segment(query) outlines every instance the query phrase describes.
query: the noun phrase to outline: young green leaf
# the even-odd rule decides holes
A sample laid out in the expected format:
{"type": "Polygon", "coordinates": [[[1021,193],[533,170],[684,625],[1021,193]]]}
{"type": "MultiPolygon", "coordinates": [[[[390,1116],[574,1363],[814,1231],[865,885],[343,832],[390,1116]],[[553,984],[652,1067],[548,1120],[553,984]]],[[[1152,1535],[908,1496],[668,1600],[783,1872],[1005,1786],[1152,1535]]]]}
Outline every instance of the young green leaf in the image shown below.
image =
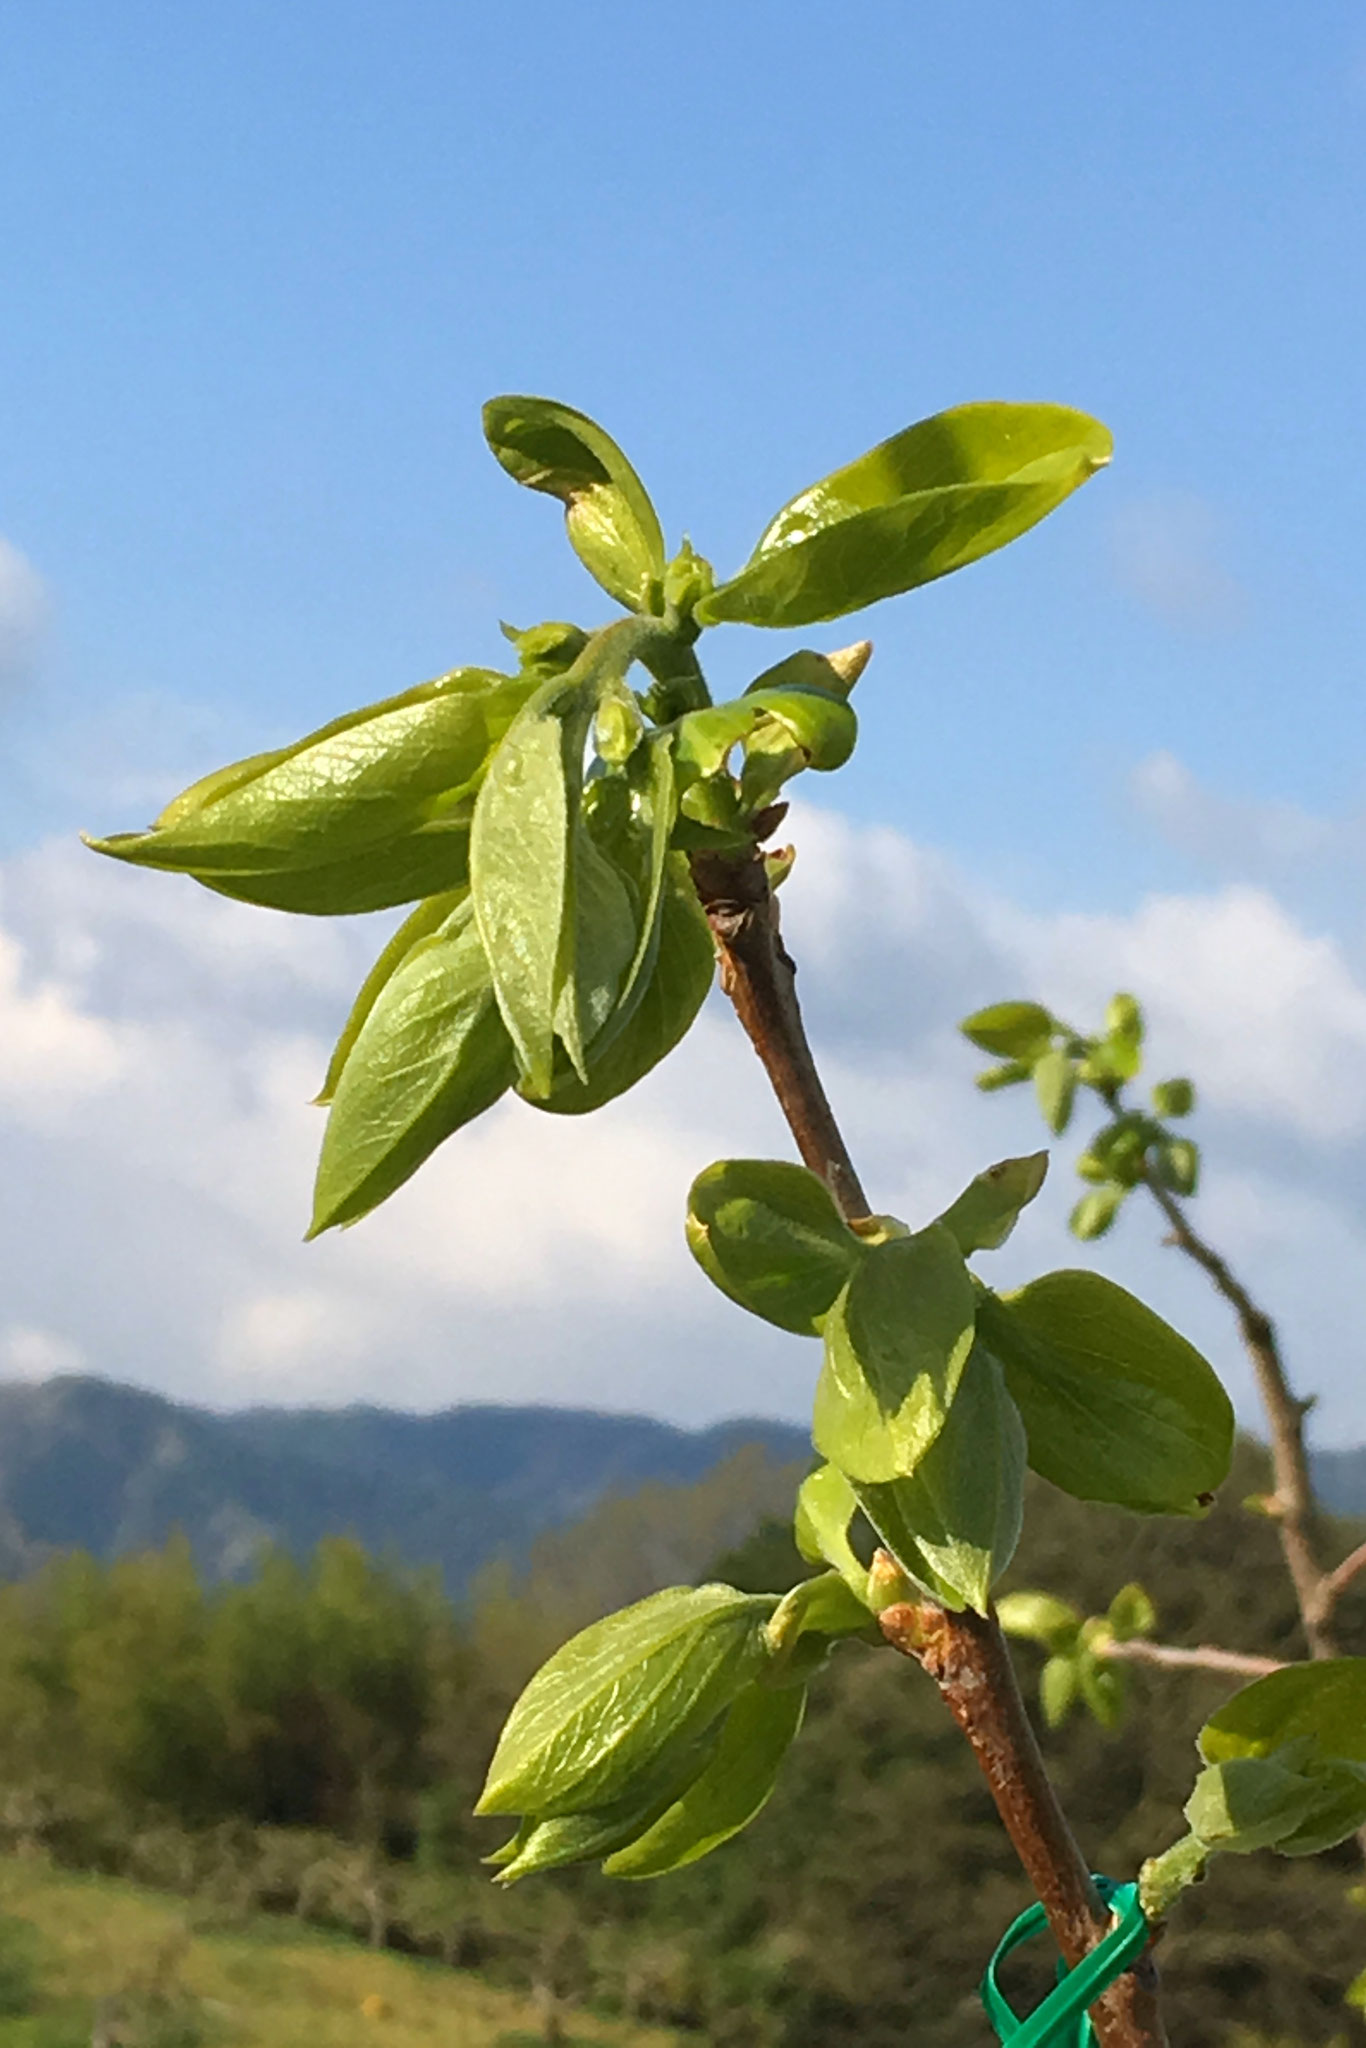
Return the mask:
{"type": "Polygon", "coordinates": [[[512,1048],[496,1003],[483,948],[467,902],[461,902],[434,934],[416,940],[377,992],[334,1076],[335,1089],[319,1159],[310,1237],[368,1214],[409,1178],[445,1138],[488,1108],[512,1085],[516,1071],[512,1048]]]}
{"type": "Polygon", "coordinates": [[[973,1350],[946,1420],[910,1476],[879,1484],[862,1483],[854,1489],[869,1521],[904,1569],[953,1610],[969,1607],[982,1614],[988,1611],[991,1587],[1012,1559],[1021,1529],[1026,1446],[1023,1427],[996,1361],[978,1347],[973,1350]]]}
{"type": "Polygon", "coordinates": [[[640,614],[660,611],[665,565],[664,543],[656,512],[635,470],[612,438],[587,416],[563,404],[541,398],[509,395],[490,400],[483,409],[484,432],[498,463],[519,483],[557,498],[564,504],[569,540],[586,568],[615,601],[640,614]]]}
{"type": "Polygon", "coordinates": [[[783,1759],[800,1729],[805,1703],[805,1690],[794,1687],[778,1691],[751,1685],[738,1695],[725,1718],[719,1743],[702,1773],[648,1830],[606,1860],[603,1871],[610,1876],[638,1879],[662,1875],[690,1864],[733,1837],[756,1818],[772,1794],[783,1759]]]}
{"type": "Polygon", "coordinates": [[[1076,1645],[1083,1618],[1081,1614],[1071,1603],[1042,1591],[1022,1590],[1003,1595],[997,1603],[997,1617],[1001,1627],[1008,1636],[1034,1641],[1052,1653],[1072,1652],[1076,1645]]]}
{"type": "Polygon", "coordinates": [[[588,1048],[600,1037],[623,998],[639,938],[635,901],[622,874],[597,845],[582,821],[576,823],[571,833],[566,922],[561,935],[561,951],[556,970],[555,1031],[582,1083],[589,1084],[588,1048]]]}
{"type": "Polygon", "coordinates": [[[715,950],[709,927],[697,899],[684,855],[669,855],[662,896],[656,956],[627,1018],[618,1026],[615,1017],[588,1049],[589,1083],[583,1083],[565,1060],[557,1061],[555,1078],[549,1097],[525,1096],[536,1108],[555,1113],[574,1115],[590,1112],[630,1089],[677,1045],[693,1023],[711,987],[715,970],[715,950]]]}
{"type": "Polygon", "coordinates": [[[1068,1226],[1081,1241],[1093,1241],[1105,1235],[1113,1225],[1126,1197],[1127,1191],[1123,1186],[1111,1184],[1100,1186],[1077,1202],[1070,1213],[1068,1226]]]}
{"type": "Polygon", "coordinates": [[[573,858],[578,831],[584,752],[596,697],[591,685],[572,671],[567,678],[550,680],[535,691],[495,752],[476,805],[471,845],[472,898],[500,1006],[529,1091],[545,1097],[553,1084],[556,1008],[574,947],[573,858]]]}
{"type": "Polygon", "coordinates": [[[1346,1657],[1287,1666],[1246,1686],[1225,1703],[1204,1725],[1198,1739],[1201,1756],[1210,1763],[1238,1756],[1267,1756],[1299,1738],[1313,1738],[1324,1757],[1366,1764],[1366,1657],[1346,1657]]]}
{"type": "Polygon", "coordinates": [[[1044,1053],[1034,1064],[1033,1075],[1038,1105],[1046,1123],[1054,1135],[1062,1135],[1070,1121],[1076,1090],[1076,1070],[1072,1059],[1062,1049],[1053,1049],[1044,1053]]]}
{"type": "Polygon", "coordinates": [[[688,1244],[699,1264],[719,1289],[748,1310],[783,1329],[806,1335],[818,1334],[828,1310],[867,1251],[845,1222],[826,1185],[806,1168],[786,1162],[735,1160],[714,1164],[697,1177],[690,1191],[686,1230],[688,1244]]]}
{"type": "Polygon", "coordinates": [[[1153,1170],[1161,1185],[1184,1197],[1193,1196],[1197,1191],[1199,1179],[1199,1147],[1191,1140],[1171,1138],[1162,1142],[1155,1147],[1153,1155],[1153,1170]]]}
{"type": "Polygon", "coordinates": [[[1077,1682],[1082,1701],[1100,1726],[1107,1729],[1114,1729],[1122,1725],[1128,1702],[1127,1673],[1084,1649],[1075,1659],[1077,1682]]]}
{"type": "Polygon", "coordinates": [[[1031,1063],[1049,1049],[1057,1025],[1051,1014],[1041,1006],[1032,1002],[1014,1001],[993,1005],[972,1014],[958,1025],[960,1032],[979,1049],[1013,1063],[1031,1063]]]}
{"type": "Polygon", "coordinates": [[[1081,1656],[1069,1653],[1059,1653],[1049,1657],[1040,1674],[1040,1703],[1046,1725],[1052,1729],[1059,1728],[1067,1718],[1079,1696],[1081,1656]]]}
{"type": "Polygon", "coordinates": [[[1194,1111],[1196,1098],[1194,1084],[1187,1078],[1174,1078],[1154,1084],[1152,1098],[1155,1112],[1159,1118],[1181,1118],[1194,1111]]]}
{"type": "Polygon", "coordinates": [[[975,1078],[975,1085],[981,1092],[992,1092],[1030,1080],[1033,1068],[1025,1061],[1011,1060],[980,1072],[975,1078]]]}
{"type": "Polygon", "coordinates": [[[395,972],[419,942],[437,931],[465,899],[465,891],[450,891],[423,901],[395,931],[362,984],[332,1054],[322,1088],[314,1101],[321,1106],[332,1102],[344,1066],[366,1020],[395,972]]]}
{"type": "Polygon", "coordinates": [[[545,1818],[590,1810],[621,1800],[668,1759],[687,1753],[720,1718],[740,1690],[760,1674],[769,1656],[762,1627],[778,1602],[771,1596],[743,1595],[726,1586],[668,1589],[588,1627],[554,1654],[521,1694],[502,1732],[477,1809],[480,1813],[530,1813],[545,1818]]]}
{"type": "Polygon", "coordinates": [[[952,1234],[965,1256],[981,1251],[998,1249],[1009,1238],[1024,1207],[1034,1200],[1042,1186],[1048,1167],[1048,1153],[1041,1152],[1025,1157],[1005,1160],[981,1172],[937,1220],[952,1234]]]}
{"type": "Polygon", "coordinates": [[[359,915],[466,888],[469,876],[470,800],[450,815],[437,818],[383,844],[299,867],[238,872],[187,870],[200,885],[226,897],[260,907],[313,916],[359,915]]]}
{"type": "Polygon", "coordinates": [[[1299,1830],[1321,1798],[1321,1789],[1297,1769],[1288,1769],[1272,1756],[1241,1756],[1207,1766],[1199,1775],[1183,1812],[1193,1834],[1210,1851],[1243,1854],[1276,1845],[1299,1830]]]}
{"type": "Polygon", "coordinates": [[[1027,1430],[1030,1463],[1042,1476],[1079,1499],[1106,1501],[1143,1512],[1197,1514],[1227,1474],[1235,1427],[1229,1399],[1206,1360],[1156,1314],[1122,1289],[1093,1272],[1067,1271],[1049,1274],[1005,1298],[984,1294],[977,1307],[981,1339],[1000,1361],[1027,1430]]]}
{"type": "Polygon", "coordinates": [[[515,681],[487,670],[465,669],[340,718],[289,747],[218,770],[172,800],[149,831],[87,842],[96,850],[130,862],[238,885],[230,893],[246,894],[246,878],[335,869],[340,863],[364,870],[357,856],[376,856],[445,814],[480,776],[490,747],[507,722],[509,698],[526,694],[515,681]]]}
{"type": "Polygon", "coordinates": [[[962,406],[912,426],[806,490],[784,508],[763,533],[746,567],[698,604],[696,616],[704,625],[727,621],[774,627],[794,627],[831,619],[941,577],[1008,543],[1042,519],[1111,458],[1112,442],[1106,428],[1082,413],[1058,406],[987,403],[962,406]]]}
{"type": "Polygon", "coordinates": [[[1116,1641],[1126,1641],[1153,1635],[1157,1625],[1157,1616],[1153,1601],[1141,1584],[1130,1581],[1116,1593],[1110,1603],[1105,1619],[1108,1632],[1116,1641]]]}
{"type": "Polygon", "coordinates": [[[973,1285],[956,1242],[943,1224],[933,1224],[924,1231],[868,1247],[825,1319],[825,1362],[816,1395],[812,1437],[819,1452],[857,1482],[890,1480],[911,1474],[943,1426],[958,1389],[973,1341],[975,1301],[973,1285]]]}

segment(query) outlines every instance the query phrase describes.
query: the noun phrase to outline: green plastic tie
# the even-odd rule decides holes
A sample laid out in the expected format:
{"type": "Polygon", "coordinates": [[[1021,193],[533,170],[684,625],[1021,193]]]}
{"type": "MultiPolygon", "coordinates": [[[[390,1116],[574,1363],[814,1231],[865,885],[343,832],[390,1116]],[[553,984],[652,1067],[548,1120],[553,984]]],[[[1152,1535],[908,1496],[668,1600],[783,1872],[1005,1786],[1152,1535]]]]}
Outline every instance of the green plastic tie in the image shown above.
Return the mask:
{"type": "Polygon", "coordinates": [[[1006,2000],[997,1983],[997,1968],[1015,1948],[1047,1928],[1046,1910],[1038,1903],[1023,1912],[1005,1933],[992,1956],[980,1988],[981,1998],[998,2040],[1015,2048],[1089,2048],[1096,2038],[1087,2010],[1143,1951],[1149,1939],[1150,1927],[1140,1904],[1137,1884],[1119,1885],[1099,1875],[1093,1881],[1116,1922],[1103,1941],[1069,1972],[1060,1960],[1057,1987],[1028,2018],[1021,2020],[1006,2000]]]}

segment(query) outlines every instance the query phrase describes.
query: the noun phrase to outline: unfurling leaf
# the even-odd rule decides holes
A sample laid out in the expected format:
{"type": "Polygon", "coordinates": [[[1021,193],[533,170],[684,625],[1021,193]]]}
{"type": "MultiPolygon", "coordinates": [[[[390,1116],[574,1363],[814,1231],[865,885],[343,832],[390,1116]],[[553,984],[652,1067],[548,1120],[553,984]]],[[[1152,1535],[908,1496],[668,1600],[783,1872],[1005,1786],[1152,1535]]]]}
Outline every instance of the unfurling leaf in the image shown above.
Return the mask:
{"type": "Polygon", "coordinates": [[[806,1168],[786,1162],[735,1160],[714,1164],[697,1177],[690,1192],[686,1230],[689,1247],[707,1275],[722,1292],[761,1318],[799,1334],[818,1334],[831,1305],[866,1251],[844,1220],[826,1185],[806,1168]]]}
{"type": "Polygon", "coordinates": [[[1046,1725],[1054,1730],[1062,1725],[1076,1702],[1079,1694],[1081,1657],[1077,1654],[1059,1653],[1049,1657],[1040,1674],[1040,1703],[1046,1725]]]}
{"type": "Polygon", "coordinates": [[[329,1075],[334,1091],[319,1162],[310,1237],[368,1214],[407,1180],[446,1137],[491,1106],[511,1085],[517,1073],[511,1044],[499,1013],[483,948],[468,903],[463,900],[435,931],[411,944],[375,993],[354,1031],[349,1022],[329,1075]]]}
{"type": "Polygon", "coordinates": [[[724,1585],[668,1589],[588,1627],[557,1651],[538,1672],[517,1701],[502,1732],[477,1810],[482,1813],[521,1813],[545,1819],[595,1810],[632,1798],[644,1783],[652,1796],[675,1759],[689,1759],[743,1688],[761,1674],[769,1658],[762,1627],[778,1603],[773,1596],[743,1595],[724,1585]]]}
{"type": "Polygon", "coordinates": [[[1050,1013],[1037,1003],[1014,1001],[996,1004],[972,1014],[960,1024],[959,1030],[975,1047],[1013,1063],[1019,1062],[1030,1064],[1049,1049],[1057,1025],[1050,1013]]]}
{"type": "Polygon", "coordinates": [[[906,1571],[949,1607],[987,1613],[991,1588],[1013,1557],[1021,1529],[1026,1444],[1023,1428],[996,1361],[978,1347],[971,1354],[945,1422],[909,1477],[855,1486],[859,1502],[879,1536],[906,1571]]]}
{"type": "Polygon", "coordinates": [[[1028,1434],[1030,1464],[1042,1476],[1079,1499],[1106,1501],[1143,1512],[1198,1514],[1227,1474],[1235,1427],[1228,1397],[1205,1359],[1157,1315],[1122,1289],[1092,1272],[1052,1273],[1003,1298],[984,1294],[977,1308],[981,1339],[1000,1361],[1028,1434]]]}
{"type": "Polygon", "coordinates": [[[820,1453],[856,1481],[882,1482],[910,1474],[938,1435],[956,1395],[973,1341],[975,1299],[972,1282],[957,1244],[941,1223],[867,1248],[825,1320],[825,1362],[816,1395],[812,1437],[820,1453]]]}
{"type": "Polygon", "coordinates": [[[606,1875],[638,1879],[661,1875],[692,1863],[733,1837],[756,1818],[772,1794],[783,1759],[801,1727],[806,1693],[798,1687],[777,1690],[749,1686],[736,1698],[726,1717],[717,1746],[701,1773],[651,1827],[604,1863],[606,1875]]]}
{"type": "Polygon", "coordinates": [[[557,402],[529,396],[503,396],[487,402],[483,413],[484,433],[497,460],[520,484],[556,497],[564,504],[569,538],[581,561],[610,596],[633,612],[652,613],[662,609],[666,554],[656,512],[636,472],[612,438],[584,414],[557,402]]]}
{"type": "Polygon", "coordinates": [[[1034,1200],[1042,1186],[1048,1168],[1048,1154],[1042,1152],[1024,1157],[1002,1161],[979,1174],[938,1220],[954,1237],[964,1255],[999,1248],[1010,1236],[1024,1207],[1034,1200]]]}
{"type": "Polygon", "coordinates": [[[331,1103],[342,1071],[361,1029],[389,981],[419,942],[435,933],[467,898],[465,890],[447,892],[422,902],[394,932],[362,984],[332,1054],[322,1088],[315,1099],[319,1106],[331,1103]]]}
{"type": "Polygon", "coordinates": [[[697,617],[704,625],[730,621],[762,626],[794,627],[834,618],[941,577],[1008,543],[1042,519],[1111,458],[1112,439],[1104,427],[1084,414],[1054,405],[969,404],[917,423],[801,493],[771,521],[744,569],[698,604],[697,617]]]}
{"type": "Polygon", "coordinates": [[[223,894],[277,908],[326,915],[369,911],[462,886],[467,878],[471,803],[491,750],[501,738],[527,691],[523,683],[483,669],[464,669],[338,719],[290,746],[234,764],[200,780],[171,802],[149,831],[87,842],[96,850],[136,865],[187,873],[223,894]]]}

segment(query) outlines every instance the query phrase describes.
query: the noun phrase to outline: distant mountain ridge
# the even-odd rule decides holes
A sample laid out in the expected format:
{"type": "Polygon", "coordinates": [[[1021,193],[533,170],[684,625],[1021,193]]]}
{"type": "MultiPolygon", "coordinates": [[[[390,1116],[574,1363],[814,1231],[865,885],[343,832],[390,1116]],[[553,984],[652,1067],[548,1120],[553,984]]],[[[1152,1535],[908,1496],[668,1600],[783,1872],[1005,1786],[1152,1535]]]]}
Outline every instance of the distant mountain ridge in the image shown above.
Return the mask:
{"type": "MultiPolygon", "coordinates": [[[[521,1556],[537,1538],[577,1522],[608,1497],[633,1494],[653,1481],[691,1486],[746,1446],[756,1445],[777,1470],[810,1462],[810,1439],[801,1428],[760,1418],[736,1420],[692,1432],[644,1417],[540,1406],[466,1405],[425,1416],[363,1405],[331,1410],[260,1407],[223,1415],[93,1376],[62,1376],[39,1383],[0,1383],[0,1578],[24,1574],[53,1551],[79,1546],[102,1558],[163,1543],[176,1528],[189,1538],[202,1570],[214,1578],[241,1576],[271,1542],[302,1555],[328,1534],[352,1533],[372,1552],[439,1569],[454,1596],[496,1555],[521,1556]]],[[[1328,1508],[1345,1516],[1366,1516],[1366,1448],[1317,1453],[1314,1472],[1328,1508]]]]}
{"type": "Polygon", "coordinates": [[[334,1410],[256,1408],[222,1415],[93,1376],[62,1376],[45,1382],[0,1384],[0,1576],[18,1576],[54,1550],[80,1546],[103,1558],[161,1543],[178,1527],[188,1536],[202,1570],[214,1577],[236,1577],[272,1541],[301,1554],[327,1534],[351,1533],[371,1551],[395,1555],[413,1566],[437,1565],[453,1595],[494,1555],[518,1552],[552,1528],[575,1522],[606,1496],[634,1492],[651,1481],[693,1483],[746,1445],[758,1445],[777,1466],[810,1460],[809,1438],[799,1428],[760,1419],[727,1422],[694,1433],[646,1418],[558,1408],[471,1405],[422,1416],[363,1405],[334,1410]]]}

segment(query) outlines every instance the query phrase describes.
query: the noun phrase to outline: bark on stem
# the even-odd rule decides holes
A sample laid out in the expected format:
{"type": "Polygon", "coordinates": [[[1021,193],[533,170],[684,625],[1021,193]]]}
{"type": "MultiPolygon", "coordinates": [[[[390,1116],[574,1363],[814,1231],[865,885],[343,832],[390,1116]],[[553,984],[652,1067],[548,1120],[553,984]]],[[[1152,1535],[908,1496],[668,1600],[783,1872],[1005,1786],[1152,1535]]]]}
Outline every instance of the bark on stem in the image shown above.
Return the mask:
{"type": "MultiPolygon", "coordinates": [[[[995,1617],[951,1613],[928,1603],[890,1609],[882,1622],[891,1642],[919,1660],[930,1673],[970,1745],[1024,1869],[1046,1910],[1053,1936],[1070,1967],[1105,1937],[1111,1922],[1051,1785],[1021,1698],[1007,1647],[995,1617]]],[[[821,1083],[804,1031],[795,989],[795,966],[782,944],[764,859],[756,852],[734,856],[697,853],[691,858],[694,882],[716,940],[722,985],[764,1066],[805,1164],[825,1181],[845,1215],[851,1220],[868,1214],[870,1208],[821,1083]]],[[[1157,2003],[1155,1967],[1146,1955],[1110,1987],[1092,2011],[1100,2048],[1167,2048],[1157,2003]]]]}

